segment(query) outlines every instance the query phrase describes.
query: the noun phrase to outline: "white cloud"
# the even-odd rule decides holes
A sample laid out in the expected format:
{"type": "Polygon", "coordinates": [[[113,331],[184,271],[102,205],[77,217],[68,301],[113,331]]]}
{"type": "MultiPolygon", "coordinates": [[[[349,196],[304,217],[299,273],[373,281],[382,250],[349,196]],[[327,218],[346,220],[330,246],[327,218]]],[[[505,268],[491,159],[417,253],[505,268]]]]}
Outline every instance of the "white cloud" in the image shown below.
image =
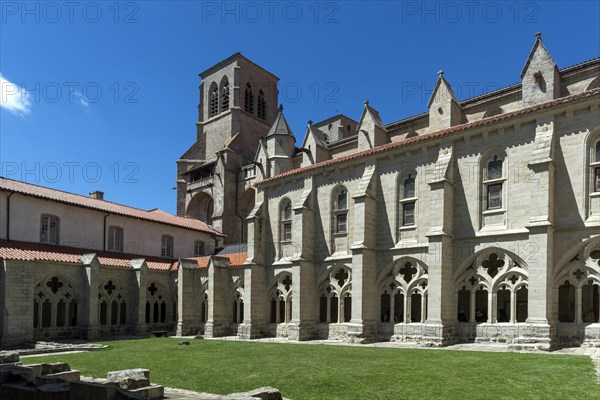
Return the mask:
{"type": "Polygon", "coordinates": [[[89,100],[80,92],[77,91],[73,93],[77,99],[82,106],[86,108],[89,108],[89,100]]]}
{"type": "Polygon", "coordinates": [[[31,103],[29,99],[30,95],[25,89],[21,88],[16,84],[6,79],[0,74],[0,108],[3,108],[14,114],[24,116],[30,114],[31,110],[31,103]]]}

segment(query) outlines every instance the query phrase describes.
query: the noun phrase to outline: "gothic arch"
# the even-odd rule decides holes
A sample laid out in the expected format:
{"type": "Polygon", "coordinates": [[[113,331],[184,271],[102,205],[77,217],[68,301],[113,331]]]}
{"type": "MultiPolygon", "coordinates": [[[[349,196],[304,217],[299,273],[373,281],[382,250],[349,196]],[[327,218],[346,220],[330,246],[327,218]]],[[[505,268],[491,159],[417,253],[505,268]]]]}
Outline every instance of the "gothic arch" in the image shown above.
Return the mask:
{"type": "Polygon", "coordinates": [[[502,322],[525,322],[527,317],[528,295],[528,265],[519,257],[510,251],[497,247],[490,247],[476,253],[463,262],[454,275],[454,283],[455,305],[459,322],[487,322],[491,323],[502,322]]]}
{"type": "Polygon", "coordinates": [[[199,192],[193,196],[187,206],[186,215],[207,222],[208,225],[212,224],[212,219],[214,211],[214,201],[212,196],[205,192],[199,192]]]}
{"type": "Polygon", "coordinates": [[[585,89],[585,91],[591,90],[600,87],[600,77],[597,76],[591,81],[585,89]]]}
{"type": "Polygon", "coordinates": [[[380,311],[379,313],[382,322],[425,322],[427,311],[428,281],[428,268],[426,264],[415,258],[411,257],[403,257],[386,266],[378,277],[377,282],[380,311]]]}
{"type": "Polygon", "coordinates": [[[267,299],[270,306],[270,319],[271,323],[289,323],[292,318],[292,299],[293,285],[291,272],[287,271],[283,271],[276,275],[271,281],[269,286],[268,297],[267,299]]]}
{"type": "Polygon", "coordinates": [[[319,307],[320,321],[328,323],[340,323],[349,322],[351,318],[352,296],[352,268],[344,264],[334,264],[321,274],[317,282],[317,295],[319,299],[319,307]]]}
{"type": "Polygon", "coordinates": [[[600,236],[596,236],[583,242],[565,255],[556,269],[554,284],[554,299],[557,305],[557,318],[559,322],[576,323],[598,323],[600,319],[600,236]]]}
{"type": "Polygon", "coordinates": [[[61,328],[77,326],[77,311],[80,300],[80,296],[71,279],[61,274],[46,274],[39,280],[34,289],[33,314],[33,323],[34,329],[45,328],[61,328]]]}

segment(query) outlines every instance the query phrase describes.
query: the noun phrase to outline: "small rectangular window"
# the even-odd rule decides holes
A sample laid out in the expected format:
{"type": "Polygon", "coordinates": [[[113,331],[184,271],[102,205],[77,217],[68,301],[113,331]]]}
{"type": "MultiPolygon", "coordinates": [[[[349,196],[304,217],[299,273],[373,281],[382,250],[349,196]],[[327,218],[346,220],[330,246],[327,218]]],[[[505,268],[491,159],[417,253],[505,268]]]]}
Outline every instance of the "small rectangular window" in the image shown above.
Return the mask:
{"type": "Polygon", "coordinates": [[[598,168],[595,168],[595,192],[600,192],[600,167],[596,167],[598,168]]]}
{"type": "Polygon", "coordinates": [[[59,226],[59,222],[57,217],[46,215],[41,216],[40,235],[40,242],[44,243],[57,244],[59,243],[59,237],[58,232],[59,226]]]}
{"type": "Polygon", "coordinates": [[[496,184],[492,185],[487,185],[487,209],[497,209],[502,208],[502,184],[496,184]]]}
{"type": "Polygon", "coordinates": [[[404,203],[403,206],[403,221],[402,225],[405,226],[410,226],[415,224],[414,213],[415,209],[415,205],[414,201],[409,203],[404,203]]]}
{"type": "Polygon", "coordinates": [[[123,252],[123,229],[119,227],[110,227],[109,230],[108,246],[108,250],[118,252],[123,252]]]}
{"type": "Polygon", "coordinates": [[[336,217],[336,233],[347,233],[347,214],[343,213],[345,214],[338,214],[336,217]]]}
{"type": "Polygon", "coordinates": [[[204,242],[200,241],[196,241],[194,245],[194,256],[204,256],[204,242]]]}
{"type": "Polygon", "coordinates": [[[161,239],[161,256],[164,257],[173,257],[173,239],[172,237],[167,235],[163,235],[161,239]]]}
{"type": "Polygon", "coordinates": [[[291,223],[284,223],[283,226],[283,240],[286,241],[291,241],[292,239],[292,227],[291,223]]]}

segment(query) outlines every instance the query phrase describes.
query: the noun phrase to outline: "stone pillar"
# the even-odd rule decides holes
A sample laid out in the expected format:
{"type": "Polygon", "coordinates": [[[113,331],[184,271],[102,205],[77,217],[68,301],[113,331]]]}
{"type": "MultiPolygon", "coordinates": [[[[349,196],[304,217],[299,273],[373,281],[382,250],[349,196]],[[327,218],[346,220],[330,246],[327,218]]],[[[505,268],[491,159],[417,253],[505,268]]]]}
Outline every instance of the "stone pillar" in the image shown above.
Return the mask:
{"type": "Polygon", "coordinates": [[[200,288],[197,284],[199,272],[196,261],[188,260],[180,260],[178,268],[178,318],[176,334],[179,336],[196,335],[200,332],[201,304],[198,295],[200,288]]]}
{"type": "Polygon", "coordinates": [[[257,264],[250,263],[244,266],[244,320],[240,328],[241,332],[240,336],[245,339],[251,339],[265,337],[267,333],[266,298],[265,277],[265,266],[257,264]]]}
{"type": "MultiPolygon", "coordinates": [[[[454,334],[454,325],[456,318],[456,313],[453,292],[453,283],[452,262],[453,256],[452,239],[447,235],[442,234],[438,235],[429,235],[429,255],[433,256],[427,264],[428,268],[428,314],[422,339],[425,344],[442,345],[446,345],[450,343],[454,334]]],[[[471,310],[474,306],[474,301],[472,301],[471,310]]],[[[474,317],[474,312],[472,312],[470,318],[474,317]]]]}
{"type": "Polygon", "coordinates": [[[2,342],[3,346],[10,345],[14,345],[33,341],[33,305],[34,295],[33,266],[30,262],[6,260],[2,260],[0,266],[4,269],[3,273],[5,286],[3,291],[5,299],[3,314],[3,324],[4,322],[2,342]]]}
{"type": "Polygon", "coordinates": [[[88,339],[95,339],[99,337],[98,304],[98,299],[99,271],[100,265],[95,253],[82,255],[83,275],[82,283],[83,282],[81,307],[78,313],[78,324],[83,328],[85,332],[84,336],[88,339]]]}
{"type": "Polygon", "coordinates": [[[318,316],[316,315],[317,309],[315,302],[317,299],[315,291],[315,265],[311,262],[297,260],[293,262],[292,271],[292,283],[293,287],[292,296],[292,320],[288,327],[288,332],[290,340],[311,340],[317,337],[316,324],[318,316]]]}
{"type": "Polygon", "coordinates": [[[527,327],[520,332],[523,340],[530,343],[532,342],[539,343],[538,347],[544,350],[548,349],[555,336],[555,324],[557,316],[553,306],[552,298],[554,294],[553,287],[552,249],[553,237],[553,227],[544,225],[536,226],[529,225],[528,228],[530,232],[529,245],[536,249],[535,257],[531,257],[527,260],[529,277],[528,282],[528,310],[527,327]]]}
{"type": "Polygon", "coordinates": [[[136,291],[131,295],[132,305],[129,317],[131,326],[133,327],[133,331],[138,335],[143,335],[147,334],[147,326],[145,318],[146,304],[147,298],[146,294],[148,285],[147,282],[148,267],[144,259],[133,259],[130,263],[135,275],[134,276],[136,291]]]}
{"type": "Polygon", "coordinates": [[[317,299],[315,291],[316,273],[314,262],[314,220],[313,205],[314,199],[312,195],[313,191],[313,181],[311,177],[306,179],[304,185],[305,189],[298,202],[294,205],[293,240],[297,245],[297,250],[292,260],[292,319],[288,327],[288,335],[291,340],[308,340],[317,338],[316,323],[318,318],[317,313],[318,308],[316,304],[317,299]]]}
{"type": "MultiPolygon", "coordinates": [[[[229,276],[226,265],[221,261],[212,257],[208,266],[208,301],[209,305],[207,321],[205,325],[205,336],[209,338],[225,336],[229,334],[229,321],[227,309],[231,306],[228,296],[229,288],[229,276]]],[[[181,295],[179,301],[181,302],[181,295]]]]}

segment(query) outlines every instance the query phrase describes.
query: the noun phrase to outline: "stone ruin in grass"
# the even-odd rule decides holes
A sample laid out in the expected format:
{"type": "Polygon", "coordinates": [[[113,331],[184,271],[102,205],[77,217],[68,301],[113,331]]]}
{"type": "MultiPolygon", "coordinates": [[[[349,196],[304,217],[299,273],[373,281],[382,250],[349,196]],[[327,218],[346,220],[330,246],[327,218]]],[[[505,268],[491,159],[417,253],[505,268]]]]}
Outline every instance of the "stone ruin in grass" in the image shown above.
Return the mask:
{"type": "MultiPolygon", "coordinates": [[[[151,384],[149,369],[134,369],[109,372],[105,380],[81,380],[80,371],[72,370],[67,363],[48,363],[23,365],[20,361],[19,353],[10,351],[0,351],[0,400],[153,400],[164,399],[164,386],[151,384]]],[[[182,400],[187,399],[257,400],[282,400],[281,393],[276,389],[266,387],[243,393],[235,393],[227,396],[211,395],[204,397],[200,394],[177,398],[182,400]]]]}

